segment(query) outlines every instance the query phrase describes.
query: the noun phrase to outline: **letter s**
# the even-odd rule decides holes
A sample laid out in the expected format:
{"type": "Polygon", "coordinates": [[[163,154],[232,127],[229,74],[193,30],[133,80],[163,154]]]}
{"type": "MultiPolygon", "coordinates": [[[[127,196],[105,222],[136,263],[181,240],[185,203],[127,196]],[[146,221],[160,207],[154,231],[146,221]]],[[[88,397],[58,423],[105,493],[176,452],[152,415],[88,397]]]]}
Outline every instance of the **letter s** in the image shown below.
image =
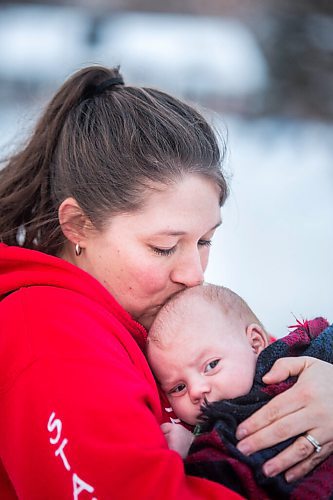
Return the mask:
{"type": "Polygon", "coordinates": [[[49,432],[54,432],[52,431],[56,430],[56,436],[52,438],[51,436],[50,438],[50,442],[51,444],[55,444],[59,441],[61,434],[62,427],[62,423],[60,419],[55,419],[55,412],[52,412],[49,419],[47,426],[47,428],[49,432]]]}

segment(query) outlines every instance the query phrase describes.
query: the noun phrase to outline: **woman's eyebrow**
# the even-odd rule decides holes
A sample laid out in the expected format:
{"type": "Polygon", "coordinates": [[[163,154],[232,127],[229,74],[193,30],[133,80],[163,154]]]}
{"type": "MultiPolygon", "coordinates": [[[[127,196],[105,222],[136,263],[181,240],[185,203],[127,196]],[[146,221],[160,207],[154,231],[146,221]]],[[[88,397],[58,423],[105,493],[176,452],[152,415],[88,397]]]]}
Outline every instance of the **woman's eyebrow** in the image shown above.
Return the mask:
{"type": "MultiPolygon", "coordinates": [[[[186,234],[186,231],[181,231],[167,230],[163,230],[156,233],[154,234],[159,235],[177,236],[181,236],[186,234]]],[[[219,222],[208,231],[207,232],[213,231],[219,227],[222,223],[222,220],[219,221],[219,222]]]]}
{"type": "Polygon", "coordinates": [[[179,231],[167,230],[163,230],[158,232],[154,234],[157,235],[161,235],[176,236],[180,236],[186,234],[186,232],[184,231],[179,231]]]}

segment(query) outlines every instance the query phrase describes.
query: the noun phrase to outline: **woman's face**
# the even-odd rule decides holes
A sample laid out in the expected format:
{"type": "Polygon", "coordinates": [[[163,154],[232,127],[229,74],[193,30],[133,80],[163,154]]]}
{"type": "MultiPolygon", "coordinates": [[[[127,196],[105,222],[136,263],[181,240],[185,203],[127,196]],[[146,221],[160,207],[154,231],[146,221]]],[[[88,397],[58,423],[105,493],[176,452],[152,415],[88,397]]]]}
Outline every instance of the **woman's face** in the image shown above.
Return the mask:
{"type": "Polygon", "coordinates": [[[157,312],[169,297],[184,288],[196,285],[203,281],[203,274],[207,266],[210,242],[216,228],[220,223],[219,188],[214,182],[198,175],[188,175],[179,183],[169,186],[162,186],[162,190],[151,191],[143,210],[132,213],[116,215],[111,219],[108,227],[99,233],[91,232],[81,244],[83,251],[75,263],[99,280],[122,306],[138,321],[149,328],[157,312]]]}

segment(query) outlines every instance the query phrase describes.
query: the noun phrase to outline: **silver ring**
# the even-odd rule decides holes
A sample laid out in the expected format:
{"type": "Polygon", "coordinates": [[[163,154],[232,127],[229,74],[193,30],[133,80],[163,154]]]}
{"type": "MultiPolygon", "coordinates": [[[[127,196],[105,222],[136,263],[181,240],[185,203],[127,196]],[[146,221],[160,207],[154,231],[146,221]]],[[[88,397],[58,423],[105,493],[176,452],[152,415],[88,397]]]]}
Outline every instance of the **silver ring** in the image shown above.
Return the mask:
{"type": "Polygon", "coordinates": [[[310,434],[306,434],[304,437],[312,444],[315,449],[315,452],[318,453],[321,451],[322,447],[316,439],[310,434]]]}

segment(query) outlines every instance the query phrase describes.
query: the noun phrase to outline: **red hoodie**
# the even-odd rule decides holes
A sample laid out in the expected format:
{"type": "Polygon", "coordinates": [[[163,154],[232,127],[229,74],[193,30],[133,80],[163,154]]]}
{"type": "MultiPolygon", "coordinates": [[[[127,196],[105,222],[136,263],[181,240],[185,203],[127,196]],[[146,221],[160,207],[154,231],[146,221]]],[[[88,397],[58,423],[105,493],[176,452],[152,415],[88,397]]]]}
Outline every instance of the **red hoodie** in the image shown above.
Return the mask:
{"type": "Polygon", "coordinates": [[[88,274],[63,260],[34,251],[0,245],[0,500],[19,498],[23,500],[112,499],[176,500],[199,499],[240,499],[238,495],[215,483],[185,475],[181,458],[176,452],[169,450],[159,426],[162,415],[156,384],[142,351],[147,336],[144,328],[133,320],[98,282],[88,274]]]}

